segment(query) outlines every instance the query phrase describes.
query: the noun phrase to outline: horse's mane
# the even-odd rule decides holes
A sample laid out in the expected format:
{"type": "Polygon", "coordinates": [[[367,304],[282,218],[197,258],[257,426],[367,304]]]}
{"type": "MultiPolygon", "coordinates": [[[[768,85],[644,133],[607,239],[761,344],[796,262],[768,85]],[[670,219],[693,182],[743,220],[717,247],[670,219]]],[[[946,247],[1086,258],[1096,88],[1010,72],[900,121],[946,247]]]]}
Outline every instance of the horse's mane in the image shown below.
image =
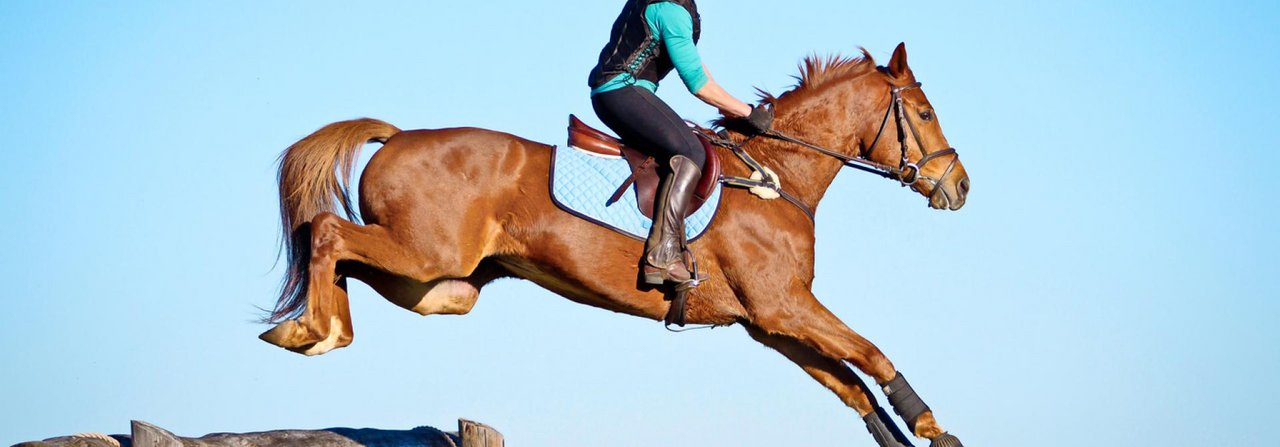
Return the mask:
{"type": "MultiPolygon", "coordinates": [[[[877,65],[869,52],[864,48],[860,48],[860,56],[851,56],[831,55],[827,56],[809,55],[799,64],[800,74],[794,77],[797,82],[792,88],[778,96],[757,88],[760,104],[775,105],[779,102],[788,98],[802,96],[814,93],[841,81],[860,76],[878,69],[877,65]]],[[[724,127],[732,122],[724,117],[715,120],[713,124],[719,127],[724,127]]]]}
{"type": "MultiPolygon", "coordinates": [[[[782,95],[784,97],[807,92],[813,92],[840,81],[852,77],[861,76],[878,68],[873,58],[865,48],[860,48],[861,56],[848,56],[832,55],[824,57],[816,55],[812,55],[804,59],[800,67],[801,71],[800,75],[796,77],[797,83],[792,89],[782,95]]],[[[761,99],[768,99],[767,95],[761,99]]]]}

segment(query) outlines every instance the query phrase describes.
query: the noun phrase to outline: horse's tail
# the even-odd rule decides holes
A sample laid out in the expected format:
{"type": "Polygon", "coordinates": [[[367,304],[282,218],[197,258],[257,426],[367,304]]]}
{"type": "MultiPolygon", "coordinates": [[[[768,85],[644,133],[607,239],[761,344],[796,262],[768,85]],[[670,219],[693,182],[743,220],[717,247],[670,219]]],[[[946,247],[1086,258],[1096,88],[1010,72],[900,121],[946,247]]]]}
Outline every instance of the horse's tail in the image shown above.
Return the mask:
{"type": "Polygon", "coordinates": [[[278,177],[284,248],[288,258],[288,271],[283,283],[279,298],[267,321],[274,322],[297,316],[304,308],[306,301],[311,247],[309,222],[317,215],[324,212],[337,213],[339,204],[349,220],[356,221],[357,217],[350,196],[350,182],[360,151],[367,142],[383,142],[401,130],[390,124],[376,119],[363,118],[329,124],[290,146],[281,154],[278,177]]]}

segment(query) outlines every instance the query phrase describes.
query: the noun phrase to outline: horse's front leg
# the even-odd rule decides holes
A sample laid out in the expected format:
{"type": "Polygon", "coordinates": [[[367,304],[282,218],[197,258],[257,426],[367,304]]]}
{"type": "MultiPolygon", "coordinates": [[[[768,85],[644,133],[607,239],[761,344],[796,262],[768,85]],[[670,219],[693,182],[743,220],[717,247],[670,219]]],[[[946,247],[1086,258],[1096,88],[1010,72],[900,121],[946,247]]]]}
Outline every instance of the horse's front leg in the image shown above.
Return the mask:
{"type": "MultiPolygon", "coordinates": [[[[914,435],[931,440],[931,447],[960,447],[960,441],[944,431],[935,419],[933,414],[884,354],[872,343],[849,328],[817,300],[809,290],[796,287],[786,295],[751,299],[750,322],[757,330],[774,337],[789,338],[815,350],[823,356],[848,362],[875,379],[885,392],[896,413],[900,414],[914,435]]],[[[867,414],[859,409],[861,416],[867,414]]]]}
{"type": "Polygon", "coordinates": [[[752,338],[776,350],[798,365],[813,378],[833,392],[848,406],[854,409],[863,419],[869,431],[881,447],[908,447],[912,444],[884,410],[878,406],[875,398],[860,377],[841,359],[827,357],[815,349],[793,338],[787,336],[771,334],[760,328],[747,324],[746,329],[752,338]]]}

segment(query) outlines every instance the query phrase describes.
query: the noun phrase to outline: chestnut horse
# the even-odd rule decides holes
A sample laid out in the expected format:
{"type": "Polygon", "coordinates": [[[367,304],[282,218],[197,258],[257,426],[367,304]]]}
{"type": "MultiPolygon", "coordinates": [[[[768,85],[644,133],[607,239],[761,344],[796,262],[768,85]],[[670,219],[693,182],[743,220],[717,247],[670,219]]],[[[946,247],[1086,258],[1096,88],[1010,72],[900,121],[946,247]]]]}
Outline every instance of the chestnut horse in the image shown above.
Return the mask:
{"type": "MultiPolygon", "coordinates": [[[[346,291],[347,277],[365,282],[392,303],[421,314],[466,314],[473,308],[482,286],[499,277],[522,277],[575,302],[660,321],[670,305],[661,292],[638,290],[636,270],[643,243],[559,210],[550,199],[548,179],[553,147],[500,132],[475,128],[402,131],[380,120],[360,119],[329,124],[286,149],[280,162],[279,187],[289,269],[282,294],[269,320],[278,324],[260,336],[264,341],[311,356],[351,344],[354,331],[346,291]],[[347,190],[358,153],[366,142],[384,143],[360,176],[359,212],[365,224],[358,224],[347,190]]],[[[876,379],[915,435],[933,440],[932,445],[960,445],[946,433],[913,391],[902,382],[894,366],[877,347],[845,325],[813,296],[815,224],[799,207],[782,200],[762,200],[743,190],[728,188],[722,194],[719,216],[691,246],[710,279],[689,293],[686,316],[688,323],[718,325],[742,324],[752,338],[782,353],[863,416],[869,427],[888,418],[850,365],[876,379]]],[[[896,166],[901,158],[918,161],[924,153],[950,147],[928,101],[907,64],[905,48],[900,44],[886,67],[878,67],[865,49],[858,58],[806,59],[797,87],[781,96],[764,98],[775,107],[774,129],[846,156],[896,166]],[[888,117],[896,99],[902,100],[902,115],[888,117]]],[[[814,210],[843,164],[838,158],[781,139],[732,135],[749,155],[774,171],[786,191],[814,210]]],[[[953,151],[919,168],[919,178],[906,182],[938,209],[960,209],[968,191],[968,177],[953,151]]],[[[875,434],[882,445],[910,445],[890,420],[892,435],[875,434]]],[[[725,176],[749,175],[745,166],[725,161],[725,176]]]]}

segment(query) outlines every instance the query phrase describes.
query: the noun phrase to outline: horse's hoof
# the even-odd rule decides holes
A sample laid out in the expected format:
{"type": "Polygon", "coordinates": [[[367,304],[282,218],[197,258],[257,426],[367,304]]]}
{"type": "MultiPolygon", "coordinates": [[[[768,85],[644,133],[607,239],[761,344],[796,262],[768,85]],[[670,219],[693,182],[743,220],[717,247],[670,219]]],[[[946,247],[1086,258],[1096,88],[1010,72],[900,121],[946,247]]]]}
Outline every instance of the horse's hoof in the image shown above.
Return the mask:
{"type": "Polygon", "coordinates": [[[305,341],[301,340],[307,332],[296,320],[288,320],[278,324],[271,329],[266,331],[259,335],[260,339],[270,344],[296,352],[303,353],[308,348],[314,345],[315,341],[305,341]]]}
{"type": "Polygon", "coordinates": [[[930,447],[964,447],[958,438],[948,433],[944,433],[936,437],[931,440],[930,447]]]}

